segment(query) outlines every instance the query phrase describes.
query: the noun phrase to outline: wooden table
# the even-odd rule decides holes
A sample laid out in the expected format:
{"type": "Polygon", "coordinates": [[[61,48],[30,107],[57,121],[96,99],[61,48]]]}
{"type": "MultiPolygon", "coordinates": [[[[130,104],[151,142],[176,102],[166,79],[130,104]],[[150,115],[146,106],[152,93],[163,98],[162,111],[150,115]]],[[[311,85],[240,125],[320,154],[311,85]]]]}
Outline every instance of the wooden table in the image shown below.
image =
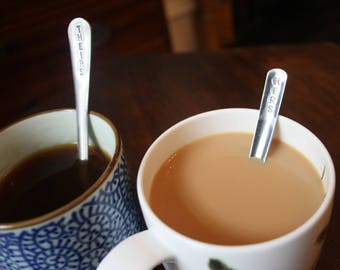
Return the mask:
{"type": "MultiPolygon", "coordinates": [[[[300,122],[315,133],[324,143],[329,150],[334,160],[335,166],[339,170],[339,143],[340,63],[340,49],[337,45],[329,43],[316,44],[234,48],[223,51],[173,55],[173,54],[121,56],[106,58],[97,58],[94,52],[91,81],[90,108],[107,116],[115,123],[123,138],[132,177],[135,178],[141,158],[152,141],[166,129],[177,122],[191,115],[210,110],[231,107],[241,107],[258,108],[266,72],[272,67],[280,67],[286,70],[289,78],[281,110],[281,114],[300,122]]],[[[27,63],[17,69],[10,67],[2,67],[0,75],[2,87],[0,95],[0,127],[4,126],[10,122],[32,113],[50,109],[74,106],[73,89],[70,66],[66,65],[63,72],[54,77],[53,68],[43,73],[34,73],[35,63],[27,63]],[[10,74],[16,70],[16,75],[10,74]]],[[[340,230],[336,227],[340,225],[340,201],[339,197],[335,201],[333,214],[323,252],[317,270],[340,270],[340,230]]],[[[336,197],[340,195],[338,185],[336,197]]],[[[70,57],[66,55],[67,62],[70,57]]]]}

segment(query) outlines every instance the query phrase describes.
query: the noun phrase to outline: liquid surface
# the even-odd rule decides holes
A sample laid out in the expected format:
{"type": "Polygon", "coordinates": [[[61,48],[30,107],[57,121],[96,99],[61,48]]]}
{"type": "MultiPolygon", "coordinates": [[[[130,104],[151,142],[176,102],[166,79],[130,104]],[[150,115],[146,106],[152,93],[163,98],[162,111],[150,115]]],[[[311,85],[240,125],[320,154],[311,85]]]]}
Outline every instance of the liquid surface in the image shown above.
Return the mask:
{"type": "Polygon", "coordinates": [[[109,162],[109,158],[96,148],[91,146],[89,149],[89,161],[78,161],[77,144],[68,144],[47,149],[34,154],[19,164],[8,173],[0,179],[0,222],[12,222],[24,220],[42,215],[61,207],[74,199],[80,195],[90,187],[104,171],[109,162]]]}
{"type": "Polygon", "coordinates": [[[265,164],[248,158],[252,135],[244,133],[225,133],[211,136],[195,141],[185,146],[172,155],[162,166],[156,175],[152,187],[150,197],[150,204],[157,216],[174,229],[194,239],[210,243],[228,245],[235,245],[257,243],[275,238],[293,230],[305,222],[319,207],[323,199],[325,192],[319,175],[310,162],[300,153],[286,144],[274,139],[267,160],[265,164]]]}

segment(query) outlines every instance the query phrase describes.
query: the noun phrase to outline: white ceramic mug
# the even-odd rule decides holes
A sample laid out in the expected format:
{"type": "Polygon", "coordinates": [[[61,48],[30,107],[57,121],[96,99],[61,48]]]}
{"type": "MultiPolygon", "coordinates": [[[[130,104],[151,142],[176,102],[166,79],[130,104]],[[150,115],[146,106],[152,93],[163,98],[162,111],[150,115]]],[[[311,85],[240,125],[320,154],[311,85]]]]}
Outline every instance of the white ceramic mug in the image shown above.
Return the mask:
{"type": "Polygon", "coordinates": [[[305,155],[312,163],[319,173],[325,186],[326,194],[320,207],[306,222],[296,229],[276,239],[255,244],[234,246],[215,245],[194,240],[172,229],[160,220],[150,208],[149,199],[151,185],[155,174],[162,164],[170,155],[183,146],[198,138],[208,135],[225,132],[254,132],[259,111],[250,109],[224,109],[204,113],[191,117],[175,125],[163,133],[150,147],[142,160],[138,174],[137,187],[139,200],[148,229],[132,236],[121,243],[110,252],[99,265],[98,270],[122,269],[127,270],[144,270],[151,269],[162,262],[166,269],[197,270],[310,270],[315,268],[321,249],[326,229],[330,218],[335,190],[335,171],[330,155],[319,139],[303,126],[290,119],[280,116],[277,123],[276,132],[274,136],[287,143],[305,155]]]}

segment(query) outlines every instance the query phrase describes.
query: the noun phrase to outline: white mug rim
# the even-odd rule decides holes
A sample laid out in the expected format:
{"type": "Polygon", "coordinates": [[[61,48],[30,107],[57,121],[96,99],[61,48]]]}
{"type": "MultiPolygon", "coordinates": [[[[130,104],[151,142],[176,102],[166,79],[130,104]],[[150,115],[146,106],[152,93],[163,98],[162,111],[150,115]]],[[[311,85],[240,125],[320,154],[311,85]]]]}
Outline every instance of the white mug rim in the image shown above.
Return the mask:
{"type": "Polygon", "coordinates": [[[208,243],[191,238],[173,229],[160,219],[152,210],[145,195],[143,185],[143,177],[145,166],[150,155],[161,140],[174,130],[179,128],[195,119],[206,116],[210,114],[214,114],[226,111],[247,111],[258,112],[258,110],[249,108],[226,108],[203,112],[188,117],[178,122],[166,130],[150,145],[143,158],[140,165],[137,176],[137,188],[138,198],[142,208],[148,217],[154,223],[161,227],[165,232],[173,237],[180,238],[181,240],[203,248],[217,250],[224,250],[228,249],[229,252],[249,251],[253,249],[268,249],[290,241],[300,235],[314,226],[332,202],[335,191],[335,170],[333,162],[327,149],[314,133],[296,121],[281,115],[279,117],[298,126],[306,131],[310,136],[314,137],[324,152],[327,153],[328,159],[329,170],[331,174],[329,177],[330,180],[326,194],[320,206],[312,216],[297,228],[279,237],[270,240],[257,243],[241,245],[223,245],[208,243]]]}

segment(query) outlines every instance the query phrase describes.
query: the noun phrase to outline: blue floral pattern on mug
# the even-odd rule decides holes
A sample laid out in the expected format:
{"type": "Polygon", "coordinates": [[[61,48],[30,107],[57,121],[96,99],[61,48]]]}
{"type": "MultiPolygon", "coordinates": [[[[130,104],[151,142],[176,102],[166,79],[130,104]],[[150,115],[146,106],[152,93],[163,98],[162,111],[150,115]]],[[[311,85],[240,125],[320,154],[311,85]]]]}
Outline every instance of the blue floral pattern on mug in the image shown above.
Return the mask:
{"type": "Polygon", "coordinates": [[[101,187],[78,209],[73,209],[69,216],[64,215],[42,224],[16,232],[0,232],[0,270],[6,270],[94,270],[107,252],[125,238],[141,230],[142,226],[141,214],[137,205],[137,199],[134,187],[129,180],[124,156],[117,165],[113,178],[101,187]]]}

